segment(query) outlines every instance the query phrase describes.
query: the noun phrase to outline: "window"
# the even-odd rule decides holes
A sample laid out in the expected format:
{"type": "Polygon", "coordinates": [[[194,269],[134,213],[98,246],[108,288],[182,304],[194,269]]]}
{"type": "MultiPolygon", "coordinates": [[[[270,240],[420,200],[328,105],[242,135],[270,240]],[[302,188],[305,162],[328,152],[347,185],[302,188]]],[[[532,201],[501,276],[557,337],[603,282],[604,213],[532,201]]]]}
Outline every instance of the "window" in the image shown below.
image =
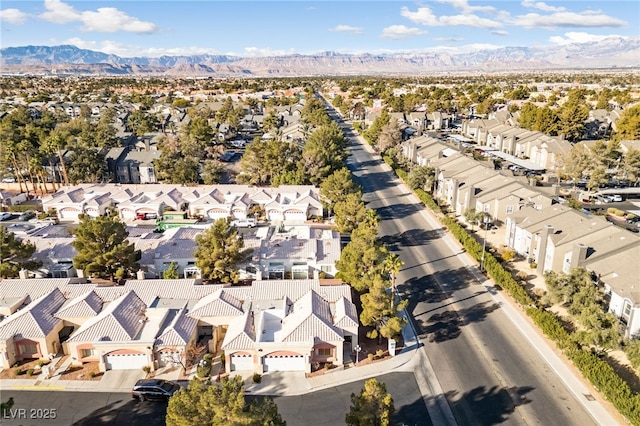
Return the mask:
{"type": "Polygon", "coordinates": [[[33,343],[26,343],[28,344],[23,344],[19,345],[19,353],[22,355],[32,355],[38,353],[38,351],[37,344],[33,343]]]}
{"type": "Polygon", "coordinates": [[[321,271],[327,273],[331,273],[332,271],[332,266],[330,265],[321,265],[321,271]]]}
{"type": "Polygon", "coordinates": [[[512,205],[508,205],[506,208],[506,213],[509,214],[513,213],[514,211],[514,206],[512,205]]]}
{"type": "Polygon", "coordinates": [[[627,300],[624,301],[624,302],[622,314],[622,318],[626,320],[627,321],[629,320],[631,312],[631,303],[627,300]]]}
{"type": "Polygon", "coordinates": [[[95,355],[95,350],[92,348],[88,349],[82,349],[80,352],[82,358],[84,358],[91,357],[95,355]]]}
{"type": "Polygon", "coordinates": [[[332,355],[331,351],[332,352],[331,348],[319,348],[318,351],[318,356],[330,356],[332,355]]]}

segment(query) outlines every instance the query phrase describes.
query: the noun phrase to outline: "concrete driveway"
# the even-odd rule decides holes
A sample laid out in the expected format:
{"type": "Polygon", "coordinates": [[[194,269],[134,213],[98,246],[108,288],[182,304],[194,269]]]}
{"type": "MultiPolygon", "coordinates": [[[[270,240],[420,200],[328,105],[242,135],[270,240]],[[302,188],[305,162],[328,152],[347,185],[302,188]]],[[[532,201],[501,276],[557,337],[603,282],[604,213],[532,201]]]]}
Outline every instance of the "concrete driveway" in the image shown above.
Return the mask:
{"type": "Polygon", "coordinates": [[[137,381],[146,377],[146,373],[138,369],[133,370],[109,370],[104,373],[99,386],[102,391],[116,391],[129,392],[137,381]]]}

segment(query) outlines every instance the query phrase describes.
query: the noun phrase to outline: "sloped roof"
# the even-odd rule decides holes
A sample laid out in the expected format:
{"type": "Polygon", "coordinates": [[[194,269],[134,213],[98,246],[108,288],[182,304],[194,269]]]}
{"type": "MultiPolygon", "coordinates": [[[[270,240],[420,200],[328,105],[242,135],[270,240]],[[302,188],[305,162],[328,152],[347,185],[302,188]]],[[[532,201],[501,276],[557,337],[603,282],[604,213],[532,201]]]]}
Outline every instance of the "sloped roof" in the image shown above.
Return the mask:
{"type": "Polygon", "coordinates": [[[225,350],[235,350],[251,348],[255,343],[255,328],[253,324],[253,316],[248,309],[242,316],[232,319],[229,324],[226,334],[221,347],[225,350]]]}
{"type": "Polygon", "coordinates": [[[17,335],[26,338],[44,338],[62,321],[54,316],[54,313],[63,305],[66,299],[63,294],[59,289],[55,288],[50,292],[35,300],[20,311],[10,316],[0,323],[0,339],[7,339],[17,335]]]}
{"type": "Polygon", "coordinates": [[[282,322],[282,329],[275,333],[275,340],[283,342],[307,342],[311,340],[329,342],[343,339],[342,331],[333,325],[329,303],[313,290],[311,290],[294,303],[293,312],[286,316],[282,322]]]}
{"type": "Polygon", "coordinates": [[[156,339],[155,344],[160,345],[172,346],[188,344],[190,339],[193,334],[194,330],[197,326],[198,320],[188,316],[185,308],[180,309],[171,313],[175,315],[169,324],[160,333],[156,339]]]}
{"type": "Polygon", "coordinates": [[[130,291],[112,302],[97,316],[90,319],[84,324],[69,338],[68,342],[120,341],[130,341],[135,339],[144,325],[145,312],[146,306],[142,300],[136,295],[135,291],[130,291]]]}
{"type": "Polygon", "coordinates": [[[54,314],[58,318],[66,318],[89,317],[96,316],[101,310],[103,305],[103,301],[95,291],[91,290],[83,295],[77,297],[69,301],[59,310],[54,314]]]}
{"type": "Polygon", "coordinates": [[[199,300],[197,304],[190,311],[189,316],[194,317],[232,316],[242,314],[242,302],[227,291],[221,289],[199,300]]]}
{"type": "Polygon", "coordinates": [[[359,326],[357,312],[355,305],[351,301],[346,299],[345,297],[342,297],[335,302],[335,313],[334,326],[342,328],[353,327],[357,327],[359,326]]]}

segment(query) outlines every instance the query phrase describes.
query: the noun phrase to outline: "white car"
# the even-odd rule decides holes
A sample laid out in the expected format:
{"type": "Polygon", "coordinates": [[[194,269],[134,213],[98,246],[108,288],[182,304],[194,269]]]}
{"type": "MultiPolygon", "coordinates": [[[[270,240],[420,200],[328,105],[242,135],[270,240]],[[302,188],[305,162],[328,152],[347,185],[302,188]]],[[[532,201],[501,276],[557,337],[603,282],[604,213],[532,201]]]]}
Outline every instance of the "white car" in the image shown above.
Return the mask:
{"type": "Polygon", "coordinates": [[[7,212],[1,212],[0,215],[0,221],[2,221],[10,219],[12,216],[12,214],[7,212]]]}
{"type": "Polygon", "coordinates": [[[256,222],[255,219],[236,219],[231,222],[231,225],[236,227],[239,228],[244,228],[249,227],[247,228],[252,228],[256,226],[256,222]]]}
{"type": "Polygon", "coordinates": [[[2,179],[2,182],[5,183],[15,183],[15,178],[6,178],[2,179]]]}
{"type": "Polygon", "coordinates": [[[610,198],[612,202],[621,202],[623,201],[622,196],[618,194],[613,194],[615,195],[611,195],[610,198]]]}

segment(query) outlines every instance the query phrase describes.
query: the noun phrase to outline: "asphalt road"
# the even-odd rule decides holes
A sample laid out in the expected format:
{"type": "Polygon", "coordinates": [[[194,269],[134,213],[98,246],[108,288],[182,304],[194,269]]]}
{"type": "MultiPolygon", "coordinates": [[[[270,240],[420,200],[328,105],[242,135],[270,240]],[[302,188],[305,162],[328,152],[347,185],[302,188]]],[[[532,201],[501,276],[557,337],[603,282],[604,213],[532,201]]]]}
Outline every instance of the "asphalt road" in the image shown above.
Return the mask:
{"type": "Polygon", "coordinates": [[[589,425],[595,423],[579,403],[504,314],[482,285],[478,283],[456,255],[459,249],[450,246],[441,238],[442,232],[431,226],[424,216],[423,207],[415,203],[393,173],[385,171],[379,158],[366,151],[360,144],[353,142],[354,133],[345,128],[352,141],[348,166],[363,189],[364,198],[369,208],[376,209],[381,219],[380,238],[406,262],[398,277],[398,289],[409,301],[408,309],[427,355],[459,425],[487,425],[492,424],[589,425]]]}
{"type": "MultiPolygon", "coordinates": [[[[11,411],[4,414],[0,421],[1,425],[44,426],[107,426],[149,426],[164,425],[167,403],[155,401],[136,402],[129,393],[102,393],[51,391],[4,391],[1,396],[3,401],[13,396],[15,404],[11,411]],[[45,412],[51,417],[52,408],[55,418],[43,419],[45,412]]],[[[351,403],[350,399],[351,393],[359,393],[363,386],[364,380],[298,396],[274,397],[278,409],[288,426],[330,426],[343,424],[351,403]]],[[[388,374],[379,377],[393,397],[396,410],[393,417],[393,425],[416,426],[432,426],[430,419],[413,374],[405,372],[388,374]]],[[[246,399],[250,400],[253,396],[248,395],[246,399]]]]}

